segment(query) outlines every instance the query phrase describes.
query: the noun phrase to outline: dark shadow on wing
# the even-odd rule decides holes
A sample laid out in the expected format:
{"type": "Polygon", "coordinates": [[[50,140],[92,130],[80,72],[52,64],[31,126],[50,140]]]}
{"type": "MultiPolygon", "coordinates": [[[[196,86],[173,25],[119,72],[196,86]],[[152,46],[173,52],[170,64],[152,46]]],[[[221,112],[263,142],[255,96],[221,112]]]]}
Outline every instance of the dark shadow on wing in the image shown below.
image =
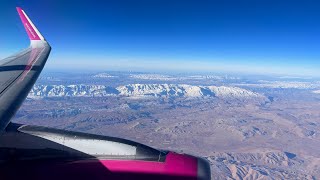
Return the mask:
{"type": "MultiPolygon", "coordinates": [[[[11,71],[22,71],[24,70],[29,66],[25,65],[15,65],[11,66],[0,66],[0,72],[11,71]]],[[[37,71],[41,70],[41,67],[39,66],[32,66],[30,70],[34,70],[37,71]]]]}

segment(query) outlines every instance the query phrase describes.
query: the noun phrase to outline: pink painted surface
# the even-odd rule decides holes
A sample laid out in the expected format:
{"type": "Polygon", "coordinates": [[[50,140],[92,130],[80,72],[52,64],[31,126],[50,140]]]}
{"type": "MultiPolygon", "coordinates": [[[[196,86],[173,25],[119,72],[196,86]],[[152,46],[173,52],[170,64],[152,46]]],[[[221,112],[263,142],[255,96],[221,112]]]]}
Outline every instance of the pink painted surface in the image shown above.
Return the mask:
{"type": "Polygon", "coordinates": [[[17,7],[17,10],[23,24],[25,28],[30,39],[31,40],[41,40],[37,33],[36,32],[33,28],[30,23],[27,19],[22,11],[23,10],[19,7],[17,7]]]}
{"type": "Polygon", "coordinates": [[[85,179],[92,179],[124,180],[197,180],[197,159],[191,156],[178,154],[170,152],[167,156],[165,162],[158,162],[135,160],[104,160],[94,159],[90,160],[66,161],[19,161],[16,163],[10,163],[4,166],[0,166],[0,179],[33,179],[31,180],[40,179],[52,180],[61,179],[74,179],[78,180],[85,179]]]}
{"type": "MultiPolygon", "coordinates": [[[[148,174],[163,175],[180,176],[197,179],[197,159],[193,157],[176,153],[170,152],[167,156],[165,162],[140,161],[136,160],[100,160],[100,163],[107,169],[111,172],[116,173],[131,173],[148,174]]],[[[75,162],[75,164],[79,163],[82,164],[86,164],[90,166],[90,161],[85,162],[80,160],[79,162],[75,162]]]]}

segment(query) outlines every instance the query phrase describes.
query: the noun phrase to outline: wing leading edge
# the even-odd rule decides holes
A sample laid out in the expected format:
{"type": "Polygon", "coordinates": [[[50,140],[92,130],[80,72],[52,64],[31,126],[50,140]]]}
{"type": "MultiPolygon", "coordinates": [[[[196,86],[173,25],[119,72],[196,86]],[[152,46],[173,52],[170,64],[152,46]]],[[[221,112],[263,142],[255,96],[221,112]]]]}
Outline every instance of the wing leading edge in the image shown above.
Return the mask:
{"type": "Polygon", "coordinates": [[[7,126],[12,118],[27,96],[32,87],[36,81],[44,66],[46,62],[51,50],[50,46],[38,30],[26,14],[21,8],[17,7],[18,13],[25,28],[30,40],[30,46],[26,49],[19,53],[0,61],[0,132],[4,130],[7,126]]]}

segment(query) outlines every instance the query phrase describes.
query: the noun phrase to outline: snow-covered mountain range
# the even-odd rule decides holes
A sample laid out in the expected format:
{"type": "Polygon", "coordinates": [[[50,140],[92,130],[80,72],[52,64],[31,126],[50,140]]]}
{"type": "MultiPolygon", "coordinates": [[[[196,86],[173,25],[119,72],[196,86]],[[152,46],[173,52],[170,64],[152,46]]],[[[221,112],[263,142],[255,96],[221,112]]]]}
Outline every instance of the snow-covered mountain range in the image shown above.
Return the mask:
{"type": "Polygon", "coordinates": [[[290,89],[288,88],[295,89],[319,89],[320,87],[320,82],[316,81],[307,81],[303,82],[299,81],[269,81],[261,80],[257,82],[259,83],[249,84],[251,83],[235,84],[234,85],[243,87],[247,87],[266,88],[275,88],[290,89]]]}
{"type": "Polygon", "coordinates": [[[118,76],[114,76],[107,73],[101,73],[97,74],[91,77],[96,78],[115,78],[118,76]]]}
{"type": "Polygon", "coordinates": [[[72,96],[79,97],[91,97],[96,96],[100,97],[105,96],[114,96],[137,97],[193,97],[197,98],[204,97],[210,97],[233,98],[265,98],[261,94],[237,87],[217,86],[200,86],[181,84],[132,84],[121,86],[115,88],[102,85],[90,85],[79,84],[75,85],[35,85],[29,94],[28,98],[51,97],[63,97],[67,96],[72,97],[72,96]]]}
{"type": "Polygon", "coordinates": [[[160,80],[164,81],[183,80],[210,80],[208,79],[215,80],[233,80],[240,79],[239,77],[227,76],[209,75],[198,75],[180,76],[174,76],[158,74],[132,74],[131,73],[130,78],[148,80],[160,80]]]}

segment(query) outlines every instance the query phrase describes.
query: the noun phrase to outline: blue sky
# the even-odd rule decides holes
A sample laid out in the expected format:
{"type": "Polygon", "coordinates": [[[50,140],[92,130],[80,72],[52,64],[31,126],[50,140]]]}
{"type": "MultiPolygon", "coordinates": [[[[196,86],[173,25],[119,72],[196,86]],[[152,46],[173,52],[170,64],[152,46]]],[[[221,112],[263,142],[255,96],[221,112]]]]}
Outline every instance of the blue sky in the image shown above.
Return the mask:
{"type": "Polygon", "coordinates": [[[220,72],[224,71],[231,72],[285,74],[296,75],[320,76],[320,2],[316,1],[274,0],[221,0],[217,1],[161,0],[121,0],[107,1],[83,0],[79,1],[49,0],[42,1],[30,0],[5,0],[0,2],[0,58],[3,58],[28,46],[29,41],[15,9],[16,6],[21,6],[33,21],[53,48],[46,69],[65,69],[86,71],[99,70],[168,71],[220,72]]]}

